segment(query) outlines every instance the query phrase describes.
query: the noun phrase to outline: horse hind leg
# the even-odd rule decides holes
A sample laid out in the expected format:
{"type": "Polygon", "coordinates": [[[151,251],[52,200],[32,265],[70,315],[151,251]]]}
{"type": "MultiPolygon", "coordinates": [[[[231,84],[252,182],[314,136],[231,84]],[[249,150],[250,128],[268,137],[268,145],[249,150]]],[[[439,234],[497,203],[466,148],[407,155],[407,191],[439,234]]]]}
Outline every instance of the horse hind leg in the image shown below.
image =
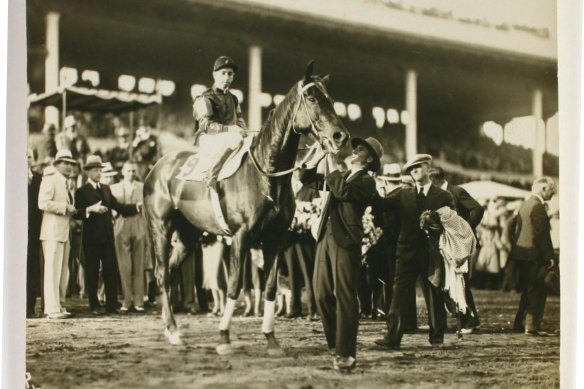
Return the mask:
{"type": "Polygon", "coordinates": [[[159,288],[161,292],[160,299],[162,306],[162,312],[161,316],[165,326],[164,334],[171,344],[176,345],[182,344],[181,337],[172,311],[169,297],[170,295],[170,276],[168,264],[171,245],[171,238],[173,231],[171,227],[170,214],[171,210],[169,208],[164,213],[160,208],[160,203],[152,204],[153,198],[149,197],[145,199],[145,207],[152,246],[153,253],[156,260],[155,276],[159,288]]]}

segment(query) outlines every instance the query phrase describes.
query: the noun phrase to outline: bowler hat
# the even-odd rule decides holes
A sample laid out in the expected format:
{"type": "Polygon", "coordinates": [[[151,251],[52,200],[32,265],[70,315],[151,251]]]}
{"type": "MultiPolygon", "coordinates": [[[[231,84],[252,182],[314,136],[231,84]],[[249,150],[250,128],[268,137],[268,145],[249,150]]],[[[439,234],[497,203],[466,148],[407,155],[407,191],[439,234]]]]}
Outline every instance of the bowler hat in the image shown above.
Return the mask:
{"type": "Polygon", "coordinates": [[[68,115],[64,120],[64,128],[68,128],[74,126],[77,122],[74,116],[72,115],[68,115]]]}
{"type": "Polygon", "coordinates": [[[414,155],[410,160],[408,160],[404,166],[404,171],[408,172],[414,167],[423,163],[428,163],[426,164],[430,165],[432,161],[432,156],[428,154],[418,154],[414,155]]]}
{"type": "Polygon", "coordinates": [[[397,163],[393,163],[389,164],[385,164],[383,167],[383,174],[382,174],[385,178],[386,180],[390,181],[401,182],[401,168],[399,164],[397,163]]]}
{"type": "Polygon", "coordinates": [[[74,159],[73,159],[71,151],[67,149],[62,149],[57,152],[53,164],[55,165],[60,162],[68,162],[76,164],[79,163],[74,159]]]}
{"type": "Polygon", "coordinates": [[[89,157],[88,155],[86,162],[83,169],[87,170],[98,167],[103,169],[103,166],[102,161],[100,157],[96,155],[90,155],[89,157]]]}
{"type": "Polygon", "coordinates": [[[220,56],[215,60],[213,68],[213,71],[217,71],[224,68],[232,68],[234,72],[237,72],[238,67],[235,63],[230,57],[226,56],[220,56]]]}
{"type": "Polygon", "coordinates": [[[351,143],[352,147],[355,148],[359,145],[362,145],[368,149],[370,153],[374,160],[369,164],[368,169],[374,172],[378,171],[380,167],[380,160],[384,153],[383,147],[378,140],[372,137],[369,137],[365,139],[354,137],[356,138],[352,138],[351,143]]]}

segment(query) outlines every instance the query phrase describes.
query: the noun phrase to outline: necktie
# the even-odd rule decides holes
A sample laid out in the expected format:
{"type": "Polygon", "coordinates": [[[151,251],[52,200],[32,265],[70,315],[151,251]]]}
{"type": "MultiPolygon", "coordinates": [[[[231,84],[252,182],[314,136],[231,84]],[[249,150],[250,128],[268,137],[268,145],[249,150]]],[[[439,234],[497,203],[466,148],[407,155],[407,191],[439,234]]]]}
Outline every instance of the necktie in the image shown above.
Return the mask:
{"type": "Polygon", "coordinates": [[[69,204],[73,204],[73,197],[70,191],[68,190],[67,189],[68,198],[68,202],[69,204]]]}
{"type": "Polygon", "coordinates": [[[426,198],[423,191],[423,187],[420,187],[416,198],[417,202],[417,206],[420,213],[424,211],[425,201],[426,198]]]}

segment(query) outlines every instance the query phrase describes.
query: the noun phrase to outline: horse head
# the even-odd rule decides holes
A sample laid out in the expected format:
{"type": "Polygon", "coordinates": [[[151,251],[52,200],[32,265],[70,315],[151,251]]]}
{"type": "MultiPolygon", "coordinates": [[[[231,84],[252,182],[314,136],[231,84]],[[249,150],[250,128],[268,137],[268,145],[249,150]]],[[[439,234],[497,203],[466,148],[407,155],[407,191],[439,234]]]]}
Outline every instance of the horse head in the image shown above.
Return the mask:
{"type": "Polygon", "coordinates": [[[323,148],[327,152],[335,154],[343,148],[347,142],[350,135],[335,111],[334,106],[334,102],[328,93],[326,86],[329,79],[329,75],[322,77],[313,74],[314,61],[310,61],[306,69],[304,79],[298,82],[297,87],[299,97],[293,121],[293,127],[296,132],[301,133],[309,133],[313,135],[323,148]]]}

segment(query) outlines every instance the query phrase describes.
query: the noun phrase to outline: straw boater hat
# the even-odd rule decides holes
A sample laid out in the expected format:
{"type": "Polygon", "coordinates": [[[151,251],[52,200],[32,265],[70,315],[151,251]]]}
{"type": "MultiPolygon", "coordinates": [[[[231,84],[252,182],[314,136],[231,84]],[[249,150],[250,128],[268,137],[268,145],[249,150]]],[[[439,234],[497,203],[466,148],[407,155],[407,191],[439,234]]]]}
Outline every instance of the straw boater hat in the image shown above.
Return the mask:
{"type": "Polygon", "coordinates": [[[108,177],[112,177],[118,175],[118,172],[115,170],[110,162],[106,162],[102,164],[102,176],[108,177]]]}
{"type": "Polygon", "coordinates": [[[60,162],[68,162],[76,164],[79,163],[74,159],[73,159],[71,151],[67,149],[62,149],[57,152],[55,159],[53,163],[55,165],[60,162]]]}
{"type": "Polygon", "coordinates": [[[64,120],[64,125],[63,123],[64,128],[68,128],[74,126],[77,122],[74,116],[72,115],[68,115],[64,120]]]}
{"type": "Polygon", "coordinates": [[[384,180],[394,182],[401,182],[401,168],[399,164],[397,163],[393,163],[389,164],[385,164],[383,167],[383,176],[384,180]]]}
{"type": "Polygon", "coordinates": [[[373,172],[377,172],[380,167],[380,160],[384,153],[383,147],[378,140],[372,137],[369,137],[365,139],[359,138],[352,138],[351,143],[353,148],[357,147],[358,145],[362,145],[368,149],[370,153],[374,160],[369,164],[368,169],[373,172]]]}
{"type": "Polygon", "coordinates": [[[98,168],[103,168],[103,166],[102,161],[100,157],[96,155],[92,155],[88,156],[85,164],[84,167],[85,171],[90,169],[100,167],[98,168]]]}
{"type": "Polygon", "coordinates": [[[430,165],[432,161],[432,156],[428,154],[415,154],[414,157],[407,161],[408,162],[404,165],[404,169],[406,173],[410,173],[408,172],[414,167],[424,163],[430,165]]]}

